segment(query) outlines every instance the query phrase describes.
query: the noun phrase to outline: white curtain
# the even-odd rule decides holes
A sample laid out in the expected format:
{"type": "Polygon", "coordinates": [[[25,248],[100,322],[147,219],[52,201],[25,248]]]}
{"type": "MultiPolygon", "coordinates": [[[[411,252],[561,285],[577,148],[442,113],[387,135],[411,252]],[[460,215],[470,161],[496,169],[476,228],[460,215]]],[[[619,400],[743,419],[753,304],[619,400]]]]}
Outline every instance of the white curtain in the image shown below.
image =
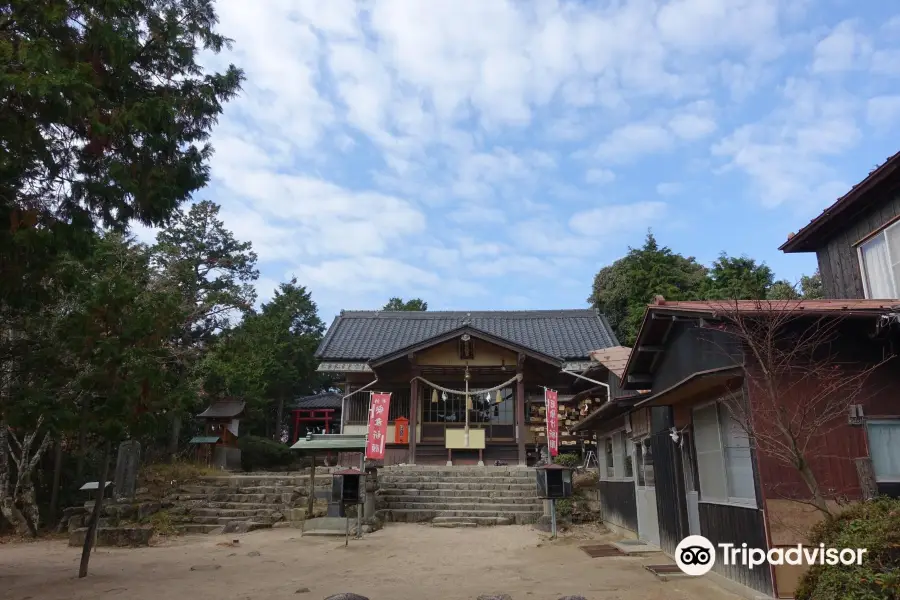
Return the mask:
{"type": "Polygon", "coordinates": [[[702,408],[694,409],[693,420],[696,456],[701,495],[701,500],[728,500],[728,488],[725,476],[725,464],[718,421],[718,413],[716,403],[702,408]]]}
{"type": "Polygon", "coordinates": [[[900,480],[900,421],[894,422],[876,422],[867,423],[869,448],[875,474],[877,479],[900,480]]]}
{"type": "Polygon", "coordinates": [[[892,299],[900,298],[900,222],[888,228],[885,233],[887,239],[889,260],[892,266],[894,285],[894,294],[890,296],[892,299]]]}
{"type": "Polygon", "coordinates": [[[887,299],[896,298],[897,294],[894,288],[891,267],[891,263],[886,239],[884,235],[880,234],[862,246],[862,252],[869,299],[887,299]]]}

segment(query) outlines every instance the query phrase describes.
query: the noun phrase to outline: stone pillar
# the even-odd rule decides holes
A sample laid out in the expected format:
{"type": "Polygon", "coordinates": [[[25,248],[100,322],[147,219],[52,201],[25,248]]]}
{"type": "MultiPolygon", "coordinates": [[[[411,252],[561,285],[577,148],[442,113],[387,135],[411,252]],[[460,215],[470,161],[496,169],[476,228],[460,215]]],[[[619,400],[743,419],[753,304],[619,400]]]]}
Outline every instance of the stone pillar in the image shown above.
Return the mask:
{"type": "MultiPolygon", "coordinates": [[[[416,451],[418,420],[418,402],[420,383],[418,379],[413,379],[410,384],[410,399],[409,422],[408,464],[416,464],[416,451]]],[[[418,375],[417,371],[413,370],[413,376],[418,375]]]]}
{"type": "Polygon", "coordinates": [[[141,444],[135,440],[128,440],[123,442],[119,445],[116,466],[114,481],[114,497],[118,499],[121,498],[133,498],[135,493],[137,474],[140,462],[141,444]]]}
{"type": "MultiPolygon", "coordinates": [[[[527,466],[527,461],[525,443],[526,437],[525,406],[525,391],[524,380],[519,380],[516,384],[516,401],[515,405],[517,429],[518,461],[520,466],[527,466]]],[[[520,360],[517,374],[523,374],[524,370],[520,360]]]]}

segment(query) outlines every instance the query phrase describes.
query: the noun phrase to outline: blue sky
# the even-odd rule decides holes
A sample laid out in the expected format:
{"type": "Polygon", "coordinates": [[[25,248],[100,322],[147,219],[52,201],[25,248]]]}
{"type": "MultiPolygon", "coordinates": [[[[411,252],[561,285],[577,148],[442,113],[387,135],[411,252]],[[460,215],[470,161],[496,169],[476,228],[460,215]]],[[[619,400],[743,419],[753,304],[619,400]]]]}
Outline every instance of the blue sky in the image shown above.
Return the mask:
{"type": "Polygon", "coordinates": [[[884,0],[620,0],[616,1],[410,0],[375,1],[219,0],[220,30],[235,41],[232,51],[206,59],[212,69],[232,61],[247,71],[243,95],[229,104],[213,136],[212,184],[196,196],[221,203],[224,222],[241,239],[252,241],[260,259],[259,297],[266,299],[278,283],[294,275],[311,290],[326,323],[341,309],[376,309],[392,296],[422,296],[432,309],[528,309],[584,307],[595,272],[620,257],[651,228],[661,243],[708,264],[722,251],[767,262],[779,277],[793,281],[815,269],[814,255],[781,255],[777,246],[896,151],[900,118],[900,6],[884,0]]]}

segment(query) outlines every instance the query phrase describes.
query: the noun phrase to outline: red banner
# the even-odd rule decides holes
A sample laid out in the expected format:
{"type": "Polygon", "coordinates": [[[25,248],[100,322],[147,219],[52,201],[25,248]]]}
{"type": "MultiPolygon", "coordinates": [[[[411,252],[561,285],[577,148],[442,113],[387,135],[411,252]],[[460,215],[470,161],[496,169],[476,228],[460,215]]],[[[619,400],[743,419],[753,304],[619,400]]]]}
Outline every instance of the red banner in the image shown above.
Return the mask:
{"type": "Polygon", "coordinates": [[[385,454],[386,433],[388,422],[390,399],[391,393],[372,393],[371,398],[369,416],[366,451],[366,459],[383,459],[385,454]]]}
{"type": "Polygon", "coordinates": [[[545,393],[546,423],[548,446],[551,458],[558,455],[559,439],[558,408],[558,396],[557,391],[547,389],[545,393]]]}

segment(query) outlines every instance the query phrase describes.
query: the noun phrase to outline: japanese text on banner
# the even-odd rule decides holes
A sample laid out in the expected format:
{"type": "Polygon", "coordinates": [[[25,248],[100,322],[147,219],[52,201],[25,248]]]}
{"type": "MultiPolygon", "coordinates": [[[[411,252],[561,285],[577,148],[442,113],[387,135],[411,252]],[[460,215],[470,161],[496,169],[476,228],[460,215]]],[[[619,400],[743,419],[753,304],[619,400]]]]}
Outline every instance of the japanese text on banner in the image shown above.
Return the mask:
{"type": "Polygon", "coordinates": [[[383,459],[385,452],[386,433],[387,429],[391,393],[373,393],[371,397],[367,438],[366,451],[365,455],[367,459],[383,459]]]}
{"type": "Polygon", "coordinates": [[[548,447],[551,458],[558,455],[559,438],[558,433],[558,396],[557,391],[556,390],[545,390],[545,400],[547,420],[547,433],[548,447]]]}

